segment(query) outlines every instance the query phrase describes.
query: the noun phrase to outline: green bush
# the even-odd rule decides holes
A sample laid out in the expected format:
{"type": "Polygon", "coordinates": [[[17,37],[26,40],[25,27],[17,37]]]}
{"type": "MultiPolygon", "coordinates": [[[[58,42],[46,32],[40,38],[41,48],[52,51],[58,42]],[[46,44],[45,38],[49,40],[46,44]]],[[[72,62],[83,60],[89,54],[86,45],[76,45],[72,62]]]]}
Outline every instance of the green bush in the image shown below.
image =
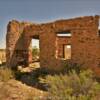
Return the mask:
{"type": "Polygon", "coordinates": [[[79,73],[81,74],[78,74],[74,71],[73,71],[68,75],[62,75],[64,74],[56,75],[53,76],[49,75],[45,78],[47,79],[41,79],[41,82],[47,83],[50,87],[48,88],[49,94],[47,97],[48,99],[53,100],[95,100],[96,97],[100,91],[100,85],[94,78],[92,71],[88,70],[87,71],[83,71],[79,73]]]}
{"type": "Polygon", "coordinates": [[[14,78],[14,74],[10,68],[4,67],[2,68],[1,66],[0,71],[0,81],[4,81],[5,82],[13,78],[14,78]]]}
{"type": "Polygon", "coordinates": [[[84,64],[80,64],[80,65],[76,63],[74,63],[70,61],[68,63],[67,61],[64,67],[63,72],[68,74],[74,70],[75,72],[79,74],[80,72],[81,71],[85,69],[81,66],[84,64]]]}

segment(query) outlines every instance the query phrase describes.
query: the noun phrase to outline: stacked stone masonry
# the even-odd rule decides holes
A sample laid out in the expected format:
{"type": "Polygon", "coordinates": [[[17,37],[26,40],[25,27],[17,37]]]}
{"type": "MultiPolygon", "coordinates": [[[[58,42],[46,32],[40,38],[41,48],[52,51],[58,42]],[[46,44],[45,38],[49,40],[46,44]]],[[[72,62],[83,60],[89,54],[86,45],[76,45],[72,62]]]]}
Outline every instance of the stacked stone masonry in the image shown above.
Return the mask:
{"type": "Polygon", "coordinates": [[[71,19],[63,20],[59,20],[54,22],[42,24],[38,24],[22,22],[19,22],[15,20],[10,21],[7,28],[6,45],[7,48],[6,49],[7,66],[10,67],[14,67],[18,65],[19,64],[18,61],[19,58],[23,58],[24,59],[23,63],[27,65],[32,61],[32,57],[30,55],[32,52],[31,44],[31,40],[34,38],[39,39],[40,51],[40,66],[48,69],[57,71],[61,70],[67,61],[66,59],[62,59],[63,57],[63,45],[71,44],[71,58],[70,60],[74,63],[81,64],[85,67],[89,67],[94,70],[100,72],[100,39],[98,27],[99,27],[99,22],[100,16],[96,16],[98,15],[94,16],[88,16],[75,18],[71,19]],[[66,37],[58,37],[57,34],[59,32],[66,32],[69,31],[71,32],[71,36],[70,37],[64,36],[66,37]]]}

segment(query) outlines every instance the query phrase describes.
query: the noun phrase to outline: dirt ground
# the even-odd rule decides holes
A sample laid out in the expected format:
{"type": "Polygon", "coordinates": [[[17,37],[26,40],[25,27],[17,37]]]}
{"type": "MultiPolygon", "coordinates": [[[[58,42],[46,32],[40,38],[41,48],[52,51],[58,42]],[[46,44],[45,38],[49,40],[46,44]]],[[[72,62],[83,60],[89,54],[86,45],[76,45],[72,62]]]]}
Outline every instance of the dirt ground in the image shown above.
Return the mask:
{"type": "Polygon", "coordinates": [[[30,66],[25,68],[22,68],[20,65],[19,68],[20,72],[23,73],[23,74],[20,79],[21,80],[18,80],[12,79],[7,82],[0,82],[0,100],[46,100],[45,97],[46,94],[47,96],[47,92],[41,89],[37,88],[38,81],[37,81],[33,78],[35,77],[33,73],[32,75],[32,71],[35,70],[40,67],[39,64],[40,63],[35,62],[37,63],[30,64],[30,66]]]}
{"type": "Polygon", "coordinates": [[[44,98],[46,94],[47,93],[43,91],[35,88],[33,87],[27,86],[27,85],[22,83],[19,81],[14,80],[10,80],[6,83],[0,82],[0,100],[45,100],[45,98],[44,98]]]}

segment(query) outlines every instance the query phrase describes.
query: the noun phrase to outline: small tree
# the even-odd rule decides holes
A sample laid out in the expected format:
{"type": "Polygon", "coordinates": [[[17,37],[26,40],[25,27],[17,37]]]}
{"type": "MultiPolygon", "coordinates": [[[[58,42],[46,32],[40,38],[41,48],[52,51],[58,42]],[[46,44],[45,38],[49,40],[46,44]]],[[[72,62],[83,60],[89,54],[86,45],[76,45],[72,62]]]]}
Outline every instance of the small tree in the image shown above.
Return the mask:
{"type": "Polygon", "coordinates": [[[38,49],[35,45],[32,49],[32,55],[34,58],[39,57],[39,47],[38,49]]]}

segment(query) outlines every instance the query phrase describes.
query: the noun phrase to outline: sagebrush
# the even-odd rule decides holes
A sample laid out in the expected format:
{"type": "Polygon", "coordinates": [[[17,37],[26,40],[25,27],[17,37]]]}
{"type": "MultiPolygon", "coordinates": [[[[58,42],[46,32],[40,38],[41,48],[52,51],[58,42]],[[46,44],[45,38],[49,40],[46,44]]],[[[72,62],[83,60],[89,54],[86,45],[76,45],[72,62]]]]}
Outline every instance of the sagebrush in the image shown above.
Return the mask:
{"type": "Polygon", "coordinates": [[[45,78],[47,79],[41,79],[41,82],[47,83],[48,85],[48,89],[49,95],[47,97],[48,99],[53,100],[96,100],[96,97],[97,99],[99,92],[100,94],[100,85],[94,78],[94,76],[92,72],[93,71],[88,70],[80,72],[80,74],[78,74],[74,71],[73,71],[68,75],[69,74],[62,75],[64,74],[56,75],[53,76],[49,75],[45,78]]]}

